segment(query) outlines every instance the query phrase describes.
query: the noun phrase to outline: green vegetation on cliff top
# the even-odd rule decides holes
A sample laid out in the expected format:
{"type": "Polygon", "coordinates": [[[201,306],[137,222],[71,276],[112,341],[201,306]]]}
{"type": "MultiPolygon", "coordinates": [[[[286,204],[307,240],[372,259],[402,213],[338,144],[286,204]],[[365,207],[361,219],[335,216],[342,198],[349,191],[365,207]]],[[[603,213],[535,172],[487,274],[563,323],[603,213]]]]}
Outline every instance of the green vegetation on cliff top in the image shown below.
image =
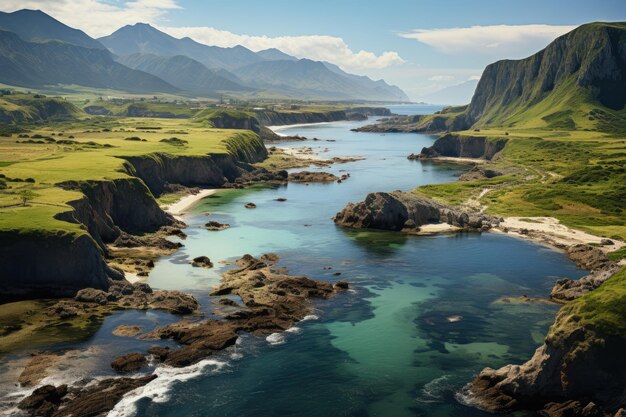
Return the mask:
{"type": "Polygon", "coordinates": [[[582,327],[598,331],[601,336],[609,336],[626,337],[626,292],[626,266],[595,290],[567,304],[560,310],[557,321],[550,330],[549,337],[557,337],[561,334],[567,335],[572,327],[582,327]]]}
{"type": "Polygon", "coordinates": [[[81,193],[64,190],[54,185],[67,181],[108,180],[129,178],[123,157],[140,156],[162,153],[177,156],[200,156],[210,154],[231,154],[240,158],[248,157],[255,146],[262,145],[257,135],[249,131],[212,129],[189,121],[174,119],[143,119],[133,118],[116,119],[96,118],[98,119],[52,124],[20,134],[0,138],[0,232],[39,233],[84,233],[78,225],[54,219],[55,214],[72,210],[66,203],[81,198],[81,193]],[[21,190],[33,190],[37,195],[24,206],[18,195],[21,190]],[[173,137],[184,140],[181,145],[161,141],[173,137]]]}

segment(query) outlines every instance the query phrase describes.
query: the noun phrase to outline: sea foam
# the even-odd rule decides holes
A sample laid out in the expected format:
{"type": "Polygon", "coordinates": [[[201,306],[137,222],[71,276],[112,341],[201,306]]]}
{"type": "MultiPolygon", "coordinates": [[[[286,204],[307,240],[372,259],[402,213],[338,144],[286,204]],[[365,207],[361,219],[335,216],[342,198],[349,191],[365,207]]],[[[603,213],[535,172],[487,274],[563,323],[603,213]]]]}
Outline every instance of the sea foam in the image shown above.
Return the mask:
{"type": "Polygon", "coordinates": [[[206,359],[193,365],[182,368],[176,368],[164,365],[156,368],[154,373],[159,376],[144,386],[138,388],[128,393],[108,414],[109,417],[125,417],[135,415],[137,411],[136,403],[141,399],[147,398],[156,403],[163,403],[169,400],[171,388],[176,382],[180,381],[184,382],[208,373],[216,373],[221,371],[224,367],[228,366],[228,362],[212,359],[206,359]]]}

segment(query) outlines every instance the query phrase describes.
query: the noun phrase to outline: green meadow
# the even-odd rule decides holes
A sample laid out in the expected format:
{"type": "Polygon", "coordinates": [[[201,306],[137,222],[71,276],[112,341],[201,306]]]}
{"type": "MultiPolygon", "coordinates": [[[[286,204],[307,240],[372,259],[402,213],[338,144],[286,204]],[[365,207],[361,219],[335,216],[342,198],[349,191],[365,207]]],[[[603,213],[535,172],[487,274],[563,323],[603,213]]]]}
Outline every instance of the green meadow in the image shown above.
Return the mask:
{"type": "Polygon", "coordinates": [[[626,139],[618,134],[579,130],[513,129],[480,129],[479,133],[471,130],[460,134],[510,138],[507,145],[489,166],[505,174],[495,178],[420,187],[414,191],[451,204],[461,204],[471,198],[478,199],[488,213],[501,216],[553,216],[568,226],[594,234],[626,240],[626,139]],[[480,197],[481,191],[489,190],[480,197]]]}
{"type": "Polygon", "coordinates": [[[63,190],[55,185],[67,181],[104,181],[129,177],[123,157],[161,153],[176,156],[197,156],[229,153],[235,155],[245,154],[253,142],[260,140],[257,135],[249,131],[212,129],[209,125],[181,119],[114,118],[88,118],[76,121],[51,123],[41,127],[32,126],[23,132],[0,137],[0,231],[28,232],[83,233],[78,225],[54,219],[55,214],[70,210],[67,202],[82,197],[79,192],[63,190]],[[31,199],[25,202],[21,199],[25,190],[32,191],[31,199]]]}

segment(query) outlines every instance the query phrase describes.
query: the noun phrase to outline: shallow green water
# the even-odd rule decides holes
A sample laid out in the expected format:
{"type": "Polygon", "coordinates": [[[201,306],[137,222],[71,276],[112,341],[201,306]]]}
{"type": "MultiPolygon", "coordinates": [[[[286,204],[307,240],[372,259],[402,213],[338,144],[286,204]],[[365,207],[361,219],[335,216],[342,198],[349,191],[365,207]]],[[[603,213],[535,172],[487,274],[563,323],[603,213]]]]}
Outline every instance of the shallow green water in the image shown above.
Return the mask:
{"type": "MultiPolygon", "coordinates": [[[[540,343],[557,310],[551,305],[502,303],[499,298],[524,295],[546,297],[555,279],[583,275],[561,253],[499,234],[461,234],[433,237],[411,237],[389,232],[348,230],[336,227],[330,218],[348,202],[362,200],[369,191],[409,190],[418,185],[454,181],[460,167],[406,160],[406,156],[434,142],[431,136],[412,134],[362,134],[349,131],[364,122],[338,122],[285,129],[282,133],[318,137],[322,141],[290,143],[285,146],[311,146],[323,156],[364,156],[364,161],[338,165],[323,170],[352,175],[343,184],[290,184],[286,186],[222,191],[202,202],[185,219],[189,226],[183,250],[158,262],[148,281],[153,287],[191,291],[201,301],[203,310],[210,313],[212,306],[208,293],[226,266],[219,262],[247,254],[258,255],[272,251],[281,255],[281,266],[315,279],[349,281],[353,290],[316,305],[315,318],[301,322],[293,330],[267,340],[243,335],[235,349],[181,371],[158,367],[159,378],[123,401],[110,415],[171,416],[483,416],[481,412],[461,405],[454,396],[481,368],[526,360],[540,343]],[[189,258],[208,255],[217,266],[210,270],[190,267],[189,258]],[[202,227],[209,219],[232,224],[227,230],[212,233],[202,227]],[[244,209],[246,202],[255,202],[257,209],[244,209]],[[459,315],[460,321],[448,320],[459,315]],[[281,196],[286,202],[274,201],[281,196]]],[[[64,378],[47,381],[57,383],[98,375],[113,375],[109,361],[119,354],[143,350],[155,342],[110,336],[116,325],[138,323],[147,331],[176,319],[166,313],[122,311],[108,318],[88,340],[51,346],[50,350],[71,348],[95,350],[64,378]]]]}
{"type": "MultiPolygon", "coordinates": [[[[509,304],[497,301],[506,296],[545,296],[557,277],[582,275],[560,253],[522,241],[493,234],[464,234],[434,237],[410,237],[388,232],[346,230],[335,227],[330,218],[348,202],[361,200],[369,191],[410,189],[420,184],[454,181],[458,168],[410,161],[405,156],[431,144],[434,138],[412,134],[357,134],[348,130],[361,123],[339,122],[288,129],[282,132],[337,141],[295,143],[288,146],[311,146],[329,156],[365,156],[365,161],[334,166],[326,171],[352,174],[343,184],[295,184],[274,188],[226,191],[206,200],[186,219],[191,229],[183,251],[171,259],[204,255],[216,260],[275,251],[281,255],[281,264],[292,272],[323,280],[336,281],[335,271],[352,284],[352,292],[318,304],[318,319],[301,322],[294,331],[268,340],[244,336],[234,357],[223,356],[224,368],[209,364],[196,379],[167,386],[167,395],[154,402],[146,398],[135,403],[139,415],[272,416],[471,416],[484,414],[457,403],[453,395],[483,367],[524,361],[541,342],[556,307],[544,304],[509,304]],[[209,233],[200,227],[209,219],[232,224],[230,230],[209,233]],[[255,202],[257,209],[244,209],[245,202],[255,202]],[[462,316],[461,321],[449,322],[451,316],[462,316]],[[282,196],[287,202],[273,201],[282,196]]],[[[212,271],[196,271],[184,265],[165,261],[158,264],[150,279],[153,285],[169,288],[203,289],[219,279],[220,267],[212,271]]]]}

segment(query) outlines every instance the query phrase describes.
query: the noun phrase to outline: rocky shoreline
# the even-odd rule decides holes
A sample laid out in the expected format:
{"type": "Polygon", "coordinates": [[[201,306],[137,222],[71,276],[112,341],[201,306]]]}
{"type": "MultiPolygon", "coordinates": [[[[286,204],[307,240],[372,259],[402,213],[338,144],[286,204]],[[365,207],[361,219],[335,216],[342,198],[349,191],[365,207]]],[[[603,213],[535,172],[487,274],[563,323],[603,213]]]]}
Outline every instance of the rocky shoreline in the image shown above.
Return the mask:
{"type": "MultiPolygon", "coordinates": [[[[508,365],[497,370],[486,368],[457,396],[461,402],[493,413],[510,412],[517,410],[536,410],[541,416],[556,417],[621,417],[626,416],[626,379],[626,362],[620,352],[626,351],[626,339],[591,326],[579,325],[576,316],[571,313],[571,303],[594,291],[611,278],[626,273],[626,269],[609,259],[602,249],[585,244],[576,244],[571,246],[558,245],[577,266],[589,270],[590,274],[577,280],[563,279],[556,282],[550,294],[550,301],[565,305],[558,314],[545,342],[527,363],[520,365],[508,365]]],[[[414,194],[399,191],[390,193],[371,193],[361,202],[348,205],[333,218],[337,226],[389,230],[418,235],[421,227],[444,222],[456,226],[455,230],[482,231],[497,230],[502,220],[475,211],[447,206],[414,194]]]]}
{"type": "MultiPolygon", "coordinates": [[[[222,282],[209,294],[217,299],[219,319],[192,319],[180,321],[139,336],[137,332],[131,333],[145,340],[166,339],[175,341],[179,347],[173,348],[154,346],[143,352],[135,352],[114,358],[111,367],[120,374],[139,371],[146,365],[149,359],[174,367],[186,367],[214,355],[235,344],[241,332],[264,336],[285,331],[312,313],[312,299],[327,299],[349,288],[348,283],[341,281],[333,283],[313,280],[305,277],[288,275],[286,270],[275,267],[279,257],[274,254],[266,254],[257,259],[247,254],[235,262],[236,267],[224,273],[222,282]],[[236,301],[231,297],[237,297],[241,302],[236,301]]],[[[109,378],[100,380],[94,384],[72,386],[64,385],[45,385],[37,388],[27,397],[20,401],[18,408],[34,416],[100,415],[113,409],[126,393],[149,383],[159,376],[155,373],[131,378],[109,378]]],[[[197,310],[198,304],[193,297],[177,291],[153,291],[145,284],[126,284],[107,293],[94,289],[86,289],[79,292],[73,300],[62,300],[53,307],[51,311],[89,314],[95,309],[111,304],[117,307],[140,308],[163,308],[178,314],[190,314],[197,310]]],[[[28,378],[30,385],[34,385],[44,377],[47,369],[54,361],[44,359],[48,366],[35,356],[23,372],[28,378]]]]}
{"type": "Polygon", "coordinates": [[[397,191],[392,193],[378,192],[368,194],[364,201],[354,204],[350,203],[334,217],[334,222],[339,226],[354,228],[367,228],[407,232],[411,233],[420,231],[420,227],[430,224],[445,223],[454,226],[459,230],[469,230],[486,231],[498,226],[500,219],[475,211],[451,207],[411,193],[397,191]]]}

